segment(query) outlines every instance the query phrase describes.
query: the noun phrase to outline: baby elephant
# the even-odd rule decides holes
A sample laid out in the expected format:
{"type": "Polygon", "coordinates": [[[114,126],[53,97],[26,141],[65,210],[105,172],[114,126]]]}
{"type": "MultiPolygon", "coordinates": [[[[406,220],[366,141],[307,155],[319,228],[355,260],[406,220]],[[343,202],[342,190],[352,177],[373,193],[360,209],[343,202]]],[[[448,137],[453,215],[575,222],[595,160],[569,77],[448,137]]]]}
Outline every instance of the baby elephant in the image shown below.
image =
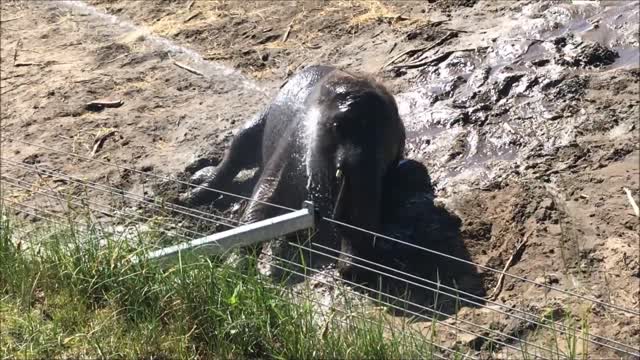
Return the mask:
{"type": "MultiPolygon", "coordinates": [[[[330,66],[315,65],[305,68],[291,77],[268,106],[245,125],[233,140],[221,163],[201,185],[224,191],[242,169],[260,168],[259,178],[253,190],[252,199],[241,218],[242,222],[254,222],[282,214],[285,210],[265,204],[269,203],[299,209],[305,200],[312,201],[319,215],[368,230],[379,231],[381,218],[383,182],[390,169],[394,169],[402,158],[405,144],[405,130],[392,95],[381,85],[369,78],[346,72],[330,66]]],[[[343,272],[351,269],[351,256],[366,257],[373,251],[373,237],[361,231],[322,220],[317,223],[317,232],[311,240],[341,252],[339,267],[343,272]]],[[[212,201],[216,194],[205,189],[196,189],[182,197],[187,204],[197,205],[212,201]]],[[[327,257],[312,260],[312,265],[327,264],[327,257]]]]}

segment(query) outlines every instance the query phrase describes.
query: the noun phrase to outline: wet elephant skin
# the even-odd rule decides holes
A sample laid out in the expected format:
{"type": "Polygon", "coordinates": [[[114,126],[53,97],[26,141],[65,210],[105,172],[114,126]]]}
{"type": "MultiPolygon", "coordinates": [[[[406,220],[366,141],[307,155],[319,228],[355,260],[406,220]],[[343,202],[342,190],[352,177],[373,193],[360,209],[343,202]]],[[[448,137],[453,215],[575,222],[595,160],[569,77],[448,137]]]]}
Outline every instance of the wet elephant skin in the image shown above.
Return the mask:
{"type": "MultiPolygon", "coordinates": [[[[202,182],[203,186],[215,189],[226,190],[240,170],[259,167],[259,174],[249,203],[242,217],[242,222],[255,222],[285,213],[283,209],[265,204],[270,203],[292,208],[300,208],[305,200],[313,201],[319,216],[330,218],[376,232],[380,227],[383,184],[386,175],[390,169],[394,169],[402,157],[405,143],[405,130],[392,95],[381,85],[369,78],[352,74],[329,66],[316,65],[305,68],[291,77],[265,109],[244,125],[232,141],[230,147],[216,170],[202,182]]],[[[324,221],[319,221],[312,241],[341,251],[340,269],[350,271],[350,256],[368,257],[373,250],[373,238],[364,233],[324,221]]],[[[194,206],[212,201],[216,193],[200,188],[185,195],[184,202],[194,206]]],[[[331,263],[330,259],[316,256],[310,263],[314,267],[331,263]]]]}

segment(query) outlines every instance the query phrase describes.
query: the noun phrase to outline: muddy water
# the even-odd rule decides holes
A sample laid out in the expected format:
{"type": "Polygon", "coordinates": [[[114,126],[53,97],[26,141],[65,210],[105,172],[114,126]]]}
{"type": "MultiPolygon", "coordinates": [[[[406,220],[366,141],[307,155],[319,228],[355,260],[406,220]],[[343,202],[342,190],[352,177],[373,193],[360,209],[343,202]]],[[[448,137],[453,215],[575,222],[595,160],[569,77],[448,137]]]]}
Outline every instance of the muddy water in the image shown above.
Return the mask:
{"type": "MultiPolygon", "coordinates": [[[[639,37],[639,3],[628,1],[600,2],[576,2],[572,4],[553,4],[549,2],[538,2],[524,7],[513,17],[497,18],[495,26],[484,33],[490,41],[476,43],[467,51],[455,51],[445,61],[421,69],[415,89],[396,96],[409,134],[407,156],[426,162],[438,187],[485,186],[517,168],[518,162],[536,152],[548,153],[573,141],[577,131],[588,119],[583,110],[575,106],[583,94],[590,74],[640,66],[639,37]]],[[[445,54],[446,48],[430,55],[445,54]]]]}

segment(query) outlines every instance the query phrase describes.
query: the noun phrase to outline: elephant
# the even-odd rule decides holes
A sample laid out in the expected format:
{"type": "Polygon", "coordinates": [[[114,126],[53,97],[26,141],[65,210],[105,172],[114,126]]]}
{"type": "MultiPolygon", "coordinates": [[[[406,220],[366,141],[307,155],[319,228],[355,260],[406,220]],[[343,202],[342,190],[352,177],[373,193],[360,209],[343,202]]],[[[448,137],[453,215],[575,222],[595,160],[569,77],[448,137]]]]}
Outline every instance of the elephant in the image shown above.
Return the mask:
{"type": "MultiPolygon", "coordinates": [[[[182,200],[189,205],[201,205],[212,201],[217,194],[207,188],[224,190],[241,170],[259,168],[258,179],[241,221],[247,223],[258,221],[282,214],[286,210],[266,204],[274,204],[290,208],[300,208],[305,200],[312,201],[319,219],[327,218],[372,231],[378,231],[380,227],[385,177],[403,158],[406,137],[404,125],[399,115],[395,99],[385,87],[372,78],[325,65],[311,65],[292,75],[269,104],[242,127],[234,137],[220,164],[202,182],[200,187],[183,194],[182,200]]],[[[359,230],[321,219],[316,226],[317,231],[312,240],[336,250],[339,255],[338,268],[343,274],[353,269],[352,256],[365,257],[373,250],[373,237],[359,230]]],[[[336,262],[320,256],[315,263],[327,266],[327,261],[336,262]]]]}

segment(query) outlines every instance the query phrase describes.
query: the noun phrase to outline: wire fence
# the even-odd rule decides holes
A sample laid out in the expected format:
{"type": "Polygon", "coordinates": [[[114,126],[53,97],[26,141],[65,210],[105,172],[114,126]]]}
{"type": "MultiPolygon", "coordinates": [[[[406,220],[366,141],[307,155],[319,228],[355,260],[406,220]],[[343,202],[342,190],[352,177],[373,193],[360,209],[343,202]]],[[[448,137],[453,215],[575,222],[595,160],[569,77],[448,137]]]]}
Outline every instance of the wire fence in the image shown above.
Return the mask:
{"type": "MultiPolygon", "coordinates": [[[[174,204],[163,202],[120,189],[110,184],[102,184],[58,171],[2,157],[0,164],[2,172],[2,199],[7,207],[36,218],[48,221],[69,221],[68,213],[75,207],[85,208],[111,219],[120,218],[134,224],[154,221],[154,217],[149,215],[155,212],[169,218],[176,214],[185,218],[228,228],[244,225],[235,219],[174,204]],[[8,169],[19,169],[39,179],[46,177],[61,179],[83,190],[80,194],[73,194],[5,174],[8,169]],[[10,189],[18,190],[26,194],[49,199],[54,201],[47,209],[10,198],[10,189]],[[119,199],[118,206],[90,198],[88,191],[119,199]],[[131,204],[143,209],[141,213],[123,204],[131,204]]],[[[553,319],[503,303],[387,265],[364,258],[351,256],[347,263],[354,267],[430,292],[435,295],[453,299],[459,304],[476,307],[506,318],[520,321],[541,329],[546,329],[563,336],[571,336],[600,348],[605,348],[625,356],[640,357],[640,348],[635,344],[630,344],[604,336],[581,332],[559,320],[553,319]]],[[[435,305],[427,306],[403,297],[390,294],[331,274],[333,279],[349,286],[352,295],[386,307],[402,311],[418,319],[430,322],[437,318],[445,319],[437,323],[457,333],[461,332],[471,335],[483,343],[492,345],[494,350],[500,349],[539,358],[562,358],[567,357],[562,350],[527,340],[518,334],[499,330],[438,310],[435,305]],[[420,311],[413,311],[408,308],[415,308],[420,311]]],[[[327,222],[419,251],[478,268],[565,295],[573,299],[585,301],[640,320],[639,311],[554,286],[538,282],[406,241],[364,229],[329,218],[322,218],[327,222]]],[[[238,199],[253,200],[248,197],[206,187],[85,156],[19,140],[14,140],[25,144],[86,161],[93,162],[164,181],[179,183],[190,188],[201,188],[238,199]]],[[[308,268],[297,262],[273,255],[268,265],[309,280],[323,282],[309,273],[320,274],[320,270],[308,268]]],[[[289,245],[304,251],[336,260],[346,253],[315,242],[311,239],[307,244],[289,241],[289,245]]],[[[173,234],[186,241],[210,234],[172,223],[173,234]]],[[[434,344],[443,354],[460,352],[441,345],[434,344]]],[[[262,201],[266,205],[289,211],[296,210],[262,201]]]]}
{"type": "MultiPolygon", "coordinates": [[[[317,273],[322,273],[321,271],[312,268],[308,268],[301,264],[277,256],[273,256],[274,259],[284,263],[299,267],[301,271],[295,271],[272,262],[263,260],[261,261],[282,270],[302,277],[307,280],[315,280],[328,286],[332,286],[334,284],[324,281],[315,279],[307,274],[307,270],[317,273]]],[[[342,281],[347,284],[359,289],[372,291],[380,295],[392,298],[406,305],[415,306],[430,313],[443,316],[447,318],[453,317],[444,313],[404,299],[383,293],[382,291],[374,289],[370,289],[364,286],[348,280],[341,280],[336,274],[328,274],[337,281],[342,281]]],[[[412,315],[431,322],[432,318],[420,313],[408,310],[404,307],[387,302],[381,300],[358,292],[353,292],[354,295],[385,306],[402,311],[405,311],[412,315]]],[[[27,208],[31,210],[43,212],[49,217],[54,217],[61,220],[66,220],[63,215],[58,214],[32,206],[21,204],[15,201],[7,199],[10,203],[27,208]]],[[[514,350],[519,353],[523,351],[522,349],[498,340],[479,334],[479,337],[488,341],[493,342],[498,346],[502,346],[514,350]]],[[[545,348],[528,342],[509,335],[505,335],[507,338],[544,351],[549,351],[545,348]]],[[[491,333],[500,333],[486,327],[463,320],[459,320],[463,323],[491,333]]],[[[442,323],[445,326],[472,335],[476,335],[475,332],[459,327],[454,324],[442,323]]],[[[95,209],[85,204],[77,204],[85,209],[103,214],[103,210],[95,209]]],[[[306,250],[323,255],[326,254],[310,248],[292,243],[290,244],[306,250]]],[[[65,201],[64,197],[54,196],[40,191],[34,192],[58,200],[65,201]]],[[[21,210],[13,206],[8,206],[28,214],[46,220],[47,218],[31,212],[21,210]]],[[[553,355],[560,356],[557,351],[549,350],[553,355]]],[[[182,237],[186,240],[193,240],[196,238],[182,237]]],[[[199,236],[206,236],[205,234],[194,232],[199,236]]],[[[327,255],[337,261],[338,257],[327,255]]],[[[62,222],[54,222],[58,225],[62,225],[62,222]]],[[[29,189],[26,187],[16,187],[23,189],[29,189]]],[[[6,183],[13,187],[13,183],[6,183]]],[[[352,262],[349,263],[356,265],[352,262]]]]}
{"type": "MultiPolygon", "coordinates": [[[[3,204],[4,207],[33,217],[46,222],[53,224],[62,228],[67,227],[66,221],[70,219],[62,215],[38,207],[27,205],[8,199],[3,199],[3,201],[8,201],[11,205],[3,204]],[[37,214],[39,212],[45,215],[37,214]],[[59,220],[52,220],[54,218],[59,220]],[[30,210],[22,209],[25,208],[30,210]]],[[[330,318],[329,312],[337,312],[341,313],[347,317],[355,317],[359,320],[373,324],[375,320],[364,316],[363,314],[351,312],[349,310],[323,303],[301,291],[291,293],[300,300],[307,301],[320,307],[320,314],[324,318],[330,318]]],[[[444,353],[452,354],[463,359],[478,359],[478,358],[460,352],[460,351],[440,345],[428,339],[409,333],[408,336],[417,340],[423,341],[427,340],[431,342],[430,345],[444,353]]],[[[302,276],[307,279],[311,279],[308,275],[282,267],[282,266],[264,259],[260,259],[259,262],[284,270],[296,275],[302,276]]],[[[331,318],[346,326],[353,326],[355,325],[347,320],[331,318]]],[[[397,329],[388,324],[384,324],[385,328],[390,331],[397,331],[397,329]]],[[[449,358],[434,352],[434,357],[440,359],[447,359],[449,358]]],[[[85,205],[84,210],[103,212],[86,206],[85,205]]],[[[185,240],[192,240],[196,238],[184,237],[185,240]]],[[[231,271],[237,273],[240,271],[232,269],[231,271]]],[[[326,282],[322,282],[328,285],[333,285],[326,282]]],[[[242,276],[248,276],[244,274],[238,273],[242,276]]],[[[283,299],[288,301],[291,303],[290,299],[283,299]]],[[[60,197],[59,200],[65,200],[60,197]]],[[[275,257],[278,259],[287,260],[275,257]]],[[[272,286],[271,284],[265,284],[272,286]]],[[[291,304],[296,305],[296,303],[291,304]]]]}
{"type": "MultiPolygon", "coordinates": [[[[455,297],[459,302],[481,307],[486,303],[499,307],[492,310],[503,315],[512,317],[516,319],[528,322],[536,326],[550,330],[556,330],[563,334],[570,330],[563,324],[559,323],[554,326],[544,323],[544,318],[510,306],[499,303],[471,293],[400,270],[362,258],[354,257],[357,261],[369,264],[393,273],[384,272],[367,266],[351,262],[352,265],[416,286],[429,291],[438,292],[443,295],[455,297]],[[508,311],[516,312],[524,316],[509,313],[508,311]],[[425,285],[421,283],[427,283],[435,287],[425,285]],[[476,301],[468,299],[473,297],[476,301]]],[[[59,191],[58,196],[23,185],[25,182],[10,176],[4,175],[5,183],[10,186],[57,200],[69,201],[69,198],[76,200],[68,203],[81,207],[88,205],[99,206],[91,209],[111,217],[121,211],[109,205],[89,200],[82,196],[66,195],[65,199],[59,191]]],[[[615,350],[623,350],[627,345],[617,341],[604,338],[593,334],[591,342],[595,345],[608,347],[606,341],[619,347],[610,347],[615,350]]],[[[122,214],[125,216],[147,221],[153,221],[153,219],[134,212],[129,211],[122,214]]],[[[299,248],[332,258],[337,261],[338,257],[329,255],[320,251],[305,247],[299,248]]],[[[312,245],[327,252],[344,253],[317,243],[312,245]]],[[[209,235],[202,232],[181,228],[186,233],[200,237],[209,235]]],[[[164,205],[133,198],[134,200],[141,201],[156,208],[160,208],[164,205]]],[[[194,239],[178,233],[176,235],[187,241],[194,239]]],[[[197,218],[218,223],[217,221],[197,216],[197,218]]],[[[407,304],[422,307],[418,304],[407,302],[407,304]]],[[[43,171],[43,173],[50,174],[53,172],[43,171]]],[[[65,176],[58,173],[57,176],[65,176]]],[[[93,183],[85,182],[89,185],[93,183]]],[[[9,162],[19,165],[14,162],[9,162]]],[[[285,261],[292,264],[290,261],[285,261]]]]}
{"type": "MultiPolygon", "coordinates": [[[[324,217],[323,220],[358,231],[362,232],[406,246],[452,260],[474,266],[497,274],[506,276],[554,291],[607,307],[615,309],[628,314],[640,316],[640,311],[632,309],[628,309],[614,304],[605,302],[600,300],[529,279],[497,269],[493,268],[464,259],[440,252],[408,242],[342,222],[330,218],[324,217]]],[[[110,162],[92,158],[66,151],[60,150],[50,147],[17,139],[12,139],[16,142],[69,156],[91,162],[93,162],[123,170],[130,171],[145,176],[149,176],[160,180],[173,182],[185,185],[191,188],[199,188],[204,190],[245,200],[249,200],[289,211],[295,211],[295,209],[263,201],[252,199],[248,197],[219,190],[164,176],[142,171],[110,162]]],[[[15,165],[20,163],[19,162],[4,158],[2,159],[15,165]]],[[[115,191],[122,191],[115,189],[115,191]]]]}

